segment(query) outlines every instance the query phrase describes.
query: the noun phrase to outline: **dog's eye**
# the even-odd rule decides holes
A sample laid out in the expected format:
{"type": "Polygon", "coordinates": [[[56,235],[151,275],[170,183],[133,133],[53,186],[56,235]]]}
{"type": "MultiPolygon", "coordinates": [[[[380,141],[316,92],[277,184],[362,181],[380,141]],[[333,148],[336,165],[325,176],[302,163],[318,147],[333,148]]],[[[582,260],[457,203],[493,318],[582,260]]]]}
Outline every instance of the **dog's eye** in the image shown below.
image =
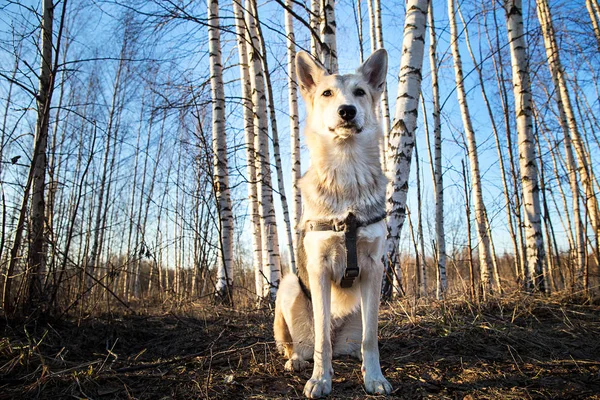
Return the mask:
{"type": "Polygon", "coordinates": [[[332,95],[332,91],[330,90],[325,90],[322,94],[322,96],[327,97],[333,96],[332,95]]]}
{"type": "Polygon", "coordinates": [[[365,95],[366,94],[364,90],[360,88],[356,88],[358,89],[354,90],[354,95],[358,97],[361,97],[365,95]]]}

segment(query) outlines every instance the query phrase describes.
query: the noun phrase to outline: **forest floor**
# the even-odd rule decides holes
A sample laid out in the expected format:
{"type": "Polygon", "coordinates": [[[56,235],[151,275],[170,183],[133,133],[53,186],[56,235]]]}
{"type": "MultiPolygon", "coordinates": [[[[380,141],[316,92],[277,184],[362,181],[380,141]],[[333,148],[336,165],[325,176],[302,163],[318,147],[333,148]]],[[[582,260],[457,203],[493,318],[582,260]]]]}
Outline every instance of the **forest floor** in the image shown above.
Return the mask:
{"type": "MultiPolygon", "coordinates": [[[[58,322],[42,322],[39,318],[24,325],[0,322],[0,398],[186,399],[199,398],[232,399],[301,398],[304,384],[311,374],[310,369],[300,373],[284,372],[284,358],[277,354],[272,333],[272,313],[268,310],[239,311],[198,304],[168,310],[163,306],[133,315],[113,315],[58,322]]],[[[382,370],[395,389],[391,398],[412,399],[565,399],[600,398],[600,307],[596,305],[579,305],[550,298],[519,297],[511,299],[495,299],[478,306],[464,301],[427,302],[419,304],[406,300],[382,306],[380,318],[380,346],[382,370]]],[[[351,358],[334,360],[335,374],[331,398],[365,398],[359,361],[351,358]]]]}

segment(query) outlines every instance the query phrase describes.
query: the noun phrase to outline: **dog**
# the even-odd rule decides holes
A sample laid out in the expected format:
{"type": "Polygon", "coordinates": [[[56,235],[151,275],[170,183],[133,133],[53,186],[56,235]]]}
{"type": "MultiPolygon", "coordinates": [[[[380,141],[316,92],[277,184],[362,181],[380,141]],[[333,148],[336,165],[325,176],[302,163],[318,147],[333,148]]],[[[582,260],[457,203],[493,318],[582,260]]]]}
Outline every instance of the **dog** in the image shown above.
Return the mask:
{"type": "Polygon", "coordinates": [[[387,231],[385,220],[385,193],[387,181],[380,164],[381,125],[378,117],[380,97],[384,88],[387,71],[387,51],[380,49],[372,54],[353,74],[342,75],[330,74],[305,52],[298,52],[296,59],[298,84],[307,109],[307,118],[304,133],[312,164],[299,182],[303,199],[303,213],[300,228],[297,274],[287,274],[281,281],[276,298],[274,334],[278,348],[288,359],[284,368],[289,371],[298,371],[308,367],[310,358],[315,361],[312,376],[304,388],[304,395],[309,398],[317,398],[331,394],[333,373],[332,356],[349,355],[359,358],[366,391],[371,394],[389,394],[393,389],[381,372],[378,344],[378,313],[384,268],[382,259],[387,231]]]}

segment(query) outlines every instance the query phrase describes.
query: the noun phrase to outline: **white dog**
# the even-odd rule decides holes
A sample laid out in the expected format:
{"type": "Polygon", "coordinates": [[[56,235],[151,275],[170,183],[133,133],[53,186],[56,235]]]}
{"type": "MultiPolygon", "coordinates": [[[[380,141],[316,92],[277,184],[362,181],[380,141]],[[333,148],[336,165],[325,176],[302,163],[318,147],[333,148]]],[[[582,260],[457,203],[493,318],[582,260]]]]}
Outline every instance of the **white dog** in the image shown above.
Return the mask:
{"type": "Polygon", "coordinates": [[[387,52],[379,49],[352,75],[331,75],[305,52],[299,52],[296,65],[300,89],[307,107],[307,121],[304,133],[310,151],[311,165],[300,183],[303,199],[302,235],[299,245],[298,275],[288,274],[280,284],[276,302],[274,332],[279,349],[289,358],[285,366],[286,370],[301,370],[308,366],[307,360],[314,359],[313,373],[303,392],[308,398],[318,398],[329,394],[332,389],[332,356],[348,354],[362,359],[362,372],[367,393],[389,394],[392,388],[380,370],[377,327],[381,284],[384,270],[382,259],[386,235],[385,212],[385,190],[387,181],[382,171],[379,158],[382,130],[377,114],[381,94],[384,88],[387,70],[387,52]]]}

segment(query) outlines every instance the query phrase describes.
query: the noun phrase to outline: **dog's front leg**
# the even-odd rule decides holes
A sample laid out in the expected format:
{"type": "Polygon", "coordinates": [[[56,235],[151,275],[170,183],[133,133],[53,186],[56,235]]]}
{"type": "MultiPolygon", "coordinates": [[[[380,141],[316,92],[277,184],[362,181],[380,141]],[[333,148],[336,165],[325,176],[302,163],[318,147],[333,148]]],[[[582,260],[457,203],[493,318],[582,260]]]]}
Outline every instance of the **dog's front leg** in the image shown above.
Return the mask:
{"type": "Polygon", "coordinates": [[[361,274],[361,303],[363,330],[362,350],[363,362],[361,370],[362,371],[366,390],[368,394],[388,394],[392,392],[392,387],[382,374],[380,364],[378,344],[378,314],[380,298],[380,291],[384,269],[381,261],[371,260],[372,265],[367,268],[364,268],[361,274]]]}
{"type": "Polygon", "coordinates": [[[306,384],[304,388],[304,395],[309,398],[318,398],[330,394],[332,389],[332,378],[333,374],[332,361],[331,326],[331,283],[330,272],[327,266],[321,264],[317,261],[312,263],[310,259],[307,265],[311,290],[314,320],[314,331],[315,335],[314,352],[314,367],[312,377],[306,384]]]}

